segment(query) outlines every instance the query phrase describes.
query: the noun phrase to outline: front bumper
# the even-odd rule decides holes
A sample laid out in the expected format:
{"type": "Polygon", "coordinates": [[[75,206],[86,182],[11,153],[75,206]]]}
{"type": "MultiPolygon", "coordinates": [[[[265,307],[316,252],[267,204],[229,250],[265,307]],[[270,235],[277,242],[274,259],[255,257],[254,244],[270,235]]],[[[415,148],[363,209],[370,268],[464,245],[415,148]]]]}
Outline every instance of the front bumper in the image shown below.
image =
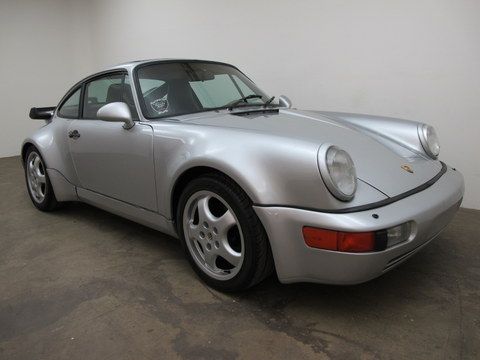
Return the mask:
{"type": "Polygon", "coordinates": [[[271,207],[253,206],[269,237],[278,277],[282,283],[303,282],[312,282],[334,284],[355,284],[367,281],[383,274],[402,262],[415,253],[440,233],[451,220],[459,208],[464,192],[464,182],[461,174],[449,167],[444,175],[427,189],[385,206],[370,210],[343,214],[326,213],[287,207],[271,207]],[[382,251],[366,253],[348,253],[317,249],[309,247],[305,244],[302,233],[303,225],[339,231],[358,232],[382,230],[407,222],[413,220],[412,233],[407,241],[382,251]],[[374,218],[372,214],[377,214],[379,218],[374,218]]]}

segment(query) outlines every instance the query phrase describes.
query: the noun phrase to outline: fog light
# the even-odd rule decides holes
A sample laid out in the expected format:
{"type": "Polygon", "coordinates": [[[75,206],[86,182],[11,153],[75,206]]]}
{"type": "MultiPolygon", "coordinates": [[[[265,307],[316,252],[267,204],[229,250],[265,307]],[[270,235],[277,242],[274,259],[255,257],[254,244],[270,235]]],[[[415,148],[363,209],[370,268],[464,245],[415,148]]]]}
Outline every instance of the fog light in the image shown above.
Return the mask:
{"type": "Polygon", "coordinates": [[[387,229],[387,247],[391,247],[396,245],[407,240],[410,236],[411,232],[411,222],[408,222],[403,224],[387,229]]]}

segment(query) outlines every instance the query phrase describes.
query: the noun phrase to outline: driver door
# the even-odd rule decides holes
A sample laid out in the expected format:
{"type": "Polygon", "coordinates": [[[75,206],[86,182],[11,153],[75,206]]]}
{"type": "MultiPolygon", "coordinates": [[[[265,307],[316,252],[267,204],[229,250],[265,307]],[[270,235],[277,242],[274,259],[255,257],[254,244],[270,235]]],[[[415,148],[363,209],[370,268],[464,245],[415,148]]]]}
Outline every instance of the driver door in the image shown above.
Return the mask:
{"type": "Polygon", "coordinates": [[[117,101],[128,103],[134,119],[138,119],[127,74],[118,72],[99,76],[85,83],[83,87],[83,108],[79,119],[72,121],[68,129],[68,137],[70,151],[81,188],[117,200],[139,207],[153,211],[157,211],[155,185],[153,143],[153,130],[150,126],[136,122],[132,129],[125,130],[122,123],[114,122],[107,122],[97,119],[96,115],[99,108],[106,104],[117,101]]]}

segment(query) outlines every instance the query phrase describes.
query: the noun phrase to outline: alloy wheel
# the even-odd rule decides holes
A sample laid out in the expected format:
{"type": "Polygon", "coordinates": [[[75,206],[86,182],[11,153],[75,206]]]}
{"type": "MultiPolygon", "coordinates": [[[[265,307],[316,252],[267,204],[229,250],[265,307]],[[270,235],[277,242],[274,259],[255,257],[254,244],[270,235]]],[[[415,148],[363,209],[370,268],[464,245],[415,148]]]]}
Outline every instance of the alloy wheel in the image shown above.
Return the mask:
{"type": "Polygon", "coordinates": [[[29,189],[33,199],[38,203],[42,203],[45,198],[47,186],[46,181],[46,172],[45,167],[39,154],[34,151],[29,154],[26,163],[26,168],[28,184],[29,189]]]}
{"type": "Polygon", "coordinates": [[[228,280],[234,277],[240,271],[244,258],[245,247],[242,231],[238,220],[233,210],[223,198],[213,192],[204,190],[192,194],[187,201],[183,213],[183,226],[187,247],[194,260],[206,274],[218,280],[228,280]]]}

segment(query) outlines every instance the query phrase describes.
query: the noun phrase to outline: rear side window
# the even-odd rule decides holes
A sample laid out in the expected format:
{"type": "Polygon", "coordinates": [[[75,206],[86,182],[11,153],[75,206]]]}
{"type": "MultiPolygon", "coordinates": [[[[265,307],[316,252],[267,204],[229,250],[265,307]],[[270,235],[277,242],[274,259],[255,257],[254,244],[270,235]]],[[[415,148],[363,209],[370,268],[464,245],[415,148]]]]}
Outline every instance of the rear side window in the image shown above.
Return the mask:
{"type": "Polygon", "coordinates": [[[79,114],[80,106],[80,98],[81,88],[78,88],[62,105],[57,112],[58,116],[65,118],[78,118],[79,114]]]}
{"type": "Polygon", "coordinates": [[[83,118],[88,119],[97,119],[97,111],[103,106],[109,103],[116,102],[125,102],[130,108],[133,119],[138,119],[138,116],[135,107],[130,83],[126,74],[114,74],[98,78],[86,84],[84,99],[83,118]]]}

